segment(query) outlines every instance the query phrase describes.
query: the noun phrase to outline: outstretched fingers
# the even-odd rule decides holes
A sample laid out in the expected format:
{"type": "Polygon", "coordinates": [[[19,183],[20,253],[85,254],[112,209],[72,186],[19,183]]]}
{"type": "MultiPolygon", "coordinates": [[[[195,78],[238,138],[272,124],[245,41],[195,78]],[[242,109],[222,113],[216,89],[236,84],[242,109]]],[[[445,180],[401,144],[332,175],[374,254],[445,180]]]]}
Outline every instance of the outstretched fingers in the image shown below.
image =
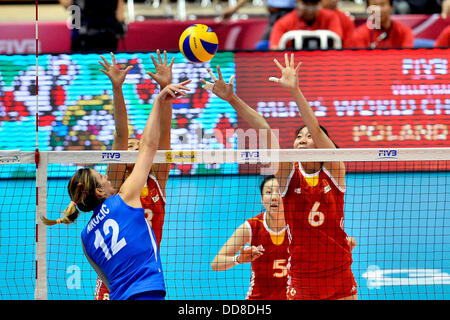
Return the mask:
{"type": "Polygon", "coordinates": [[[111,54],[113,66],[116,66],[117,65],[115,57],[113,53],[114,52],[109,53],[111,54]]]}
{"type": "Polygon", "coordinates": [[[187,96],[186,91],[187,91],[191,90],[185,86],[190,83],[192,80],[188,79],[190,80],[186,80],[178,84],[173,84],[168,86],[167,88],[170,94],[175,98],[181,95],[183,96],[187,96]]]}
{"type": "Polygon", "coordinates": [[[280,79],[275,77],[269,77],[269,81],[277,83],[279,83],[280,79]]]}
{"type": "Polygon", "coordinates": [[[220,67],[218,64],[217,67],[216,66],[219,78],[219,80],[223,80],[223,77],[221,72],[220,67]]]}
{"type": "Polygon", "coordinates": [[[295,70],[297,74],[299,70],[302,63],[303,62],[299,62],[296,68],[295,69],[295,70]]]}
{"type": "MultiPolygon", "coordinates": [[[[161,54],[159,49],[157,49],[157,52],[159,64],[163,64],[162,57],[161,59],[161,54]]],[[[164,52],[165,54],[165,51],[164,52]]]]}
{"type": "Polygon", "coordinates": [[[285,70],[284,69],[284,67],[280,64],[276,58],[274,58],[274,62],[276,65],[280,70],[281,71],[285,70]]]}
{"type": "Polygon", "coordinates": [[[200,81],[200,82],[204,84],[204,87],[203,88],[209,91],[212,91],[214,87],[214,84],[205,80],[201,78],[200,81]]]}
{"type": "Polygon", "coordinates": [[[104,62],[98,61],[107,71],[111,66],[107,60],[102,56],[100,56],[104,62]]]}
{"type": "Polygon", "coordinates": [[[134,67],[131,65],[127,67],[126,67],[125,71],[124,69],[125,74],[129,74],[127,73],[134,67]]]}
{"type": "Polygon", "coordinates": [[[158,67],[159,65],[155,59],[153,55],[150,55],[152,61],[155,67],[158,67]]]}
{"type": "Polygon", "coordinates": [[[213,80],[216,81],[218,80],[216,76],[214,74],[210,68],[207,68],[207,70],[213,80]]]}

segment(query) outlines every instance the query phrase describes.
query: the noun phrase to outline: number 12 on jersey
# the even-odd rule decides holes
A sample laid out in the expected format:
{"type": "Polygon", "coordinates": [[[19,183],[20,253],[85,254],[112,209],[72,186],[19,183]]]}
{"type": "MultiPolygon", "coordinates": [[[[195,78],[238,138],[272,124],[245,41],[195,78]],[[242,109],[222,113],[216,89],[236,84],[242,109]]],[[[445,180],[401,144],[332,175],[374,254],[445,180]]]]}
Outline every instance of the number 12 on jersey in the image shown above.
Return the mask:
{"type": "Polygon", "coordinates": [[[106,237],[109,233],[112,228],[111,249],[108,248],[101,233],[98,229],[95,232],[95,236],[94,245],[96,249],[101,248],[104,254],[106,259],[108,260],[114,255],[122,249],[127,244],[125,238],[121,238],[118,242],[119,226],[117,222],[113,219],[109,219],[104,222],[103,227],[103,231],[106,237]]]}

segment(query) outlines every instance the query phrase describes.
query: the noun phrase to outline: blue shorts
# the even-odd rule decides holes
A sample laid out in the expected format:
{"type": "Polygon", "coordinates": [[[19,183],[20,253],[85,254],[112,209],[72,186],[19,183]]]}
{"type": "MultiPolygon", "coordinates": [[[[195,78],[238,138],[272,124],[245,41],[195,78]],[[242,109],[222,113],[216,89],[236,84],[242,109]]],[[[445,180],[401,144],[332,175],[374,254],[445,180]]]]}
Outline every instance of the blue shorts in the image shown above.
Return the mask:
{"type": "Polygon", "coordinates": [[[166,291],[150,291],[148,292],[143,292],[132,296],[127,300],[165,300],[166,291]]]}

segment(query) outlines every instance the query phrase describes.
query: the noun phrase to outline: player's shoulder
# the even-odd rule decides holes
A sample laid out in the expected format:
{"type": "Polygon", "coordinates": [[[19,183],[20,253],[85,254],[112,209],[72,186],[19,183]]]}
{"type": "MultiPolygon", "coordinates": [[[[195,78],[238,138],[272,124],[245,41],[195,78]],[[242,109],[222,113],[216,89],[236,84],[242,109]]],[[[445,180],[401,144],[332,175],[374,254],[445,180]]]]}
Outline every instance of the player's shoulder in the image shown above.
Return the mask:
{"type": "Polygon", "coordinates": [[[264,221],[264,212],[261,213],[255,216],[248,219],[247,221],[252,223],[263,223],[264,221]]]}

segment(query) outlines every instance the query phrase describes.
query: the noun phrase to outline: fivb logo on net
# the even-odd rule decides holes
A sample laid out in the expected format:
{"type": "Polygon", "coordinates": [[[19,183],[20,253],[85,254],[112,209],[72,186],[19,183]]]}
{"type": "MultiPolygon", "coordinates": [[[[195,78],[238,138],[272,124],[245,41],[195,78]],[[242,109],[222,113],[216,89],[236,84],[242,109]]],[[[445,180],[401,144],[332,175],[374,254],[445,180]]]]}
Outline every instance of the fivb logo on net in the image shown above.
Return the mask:
{"type": "MultiPolygon", "coordinates": [[[[280,159],[278,149],[272,149],[275,145],[274,139],[278,139],[280,130],[276,129],[271,130],[267,129],[260,129],[256,130],[251,128],[246,130],[233,128],[225,130],[225,137],[234,136],[237,142],[236,149],[240,150],[237,156],[237,160],[233,158],[227,159],[233,155],[230,153],[225,153],[225,157],[224,162],[235,162],[237,161],[241,163],[252,164],[258,163],[263,164],[269,165],[260,167],[260,174],[264,175],[275,174],[278,169],[279,165],[278,163],[280,159]]],[[[215,137],[220,139],[224,136],[219,130],[215,130],[215,137]]]]}
{"type": "MultiPolygon", "coordinates": [[[[269,166],[260,168],[260,173],[264,175],[273,174],[278,169],[279,155],[279,150],[268,150],[269,152],[261,151],[273,148],[275,142],[268,138],[271,136],[270,129],[242,129],[228,128],[224,130],[215,129],[211,130],[204,130],[200,125],[193,130],[189,130],[182,128],[172,130],[172,148],[173,152],[187,150],[202,150],[203,157],[216,160],[216,163],[235,163],[235,162],[252,164],[259,163],[268,164],[269,166]],[[227,148],[240,150],[237,154],[230,152],[218,153],[217,151],[226,149],[227,148]],[[216,148],[223,143],[224,148],[216,148]]],[[[279,136],[279,129],[273,129],[272,132],[277,140],[279,136]]],[[[202,161],[202,159],[196,158],[194,162],[202,161]]],[[[169,163],[173,160],[168,159],[169,163]]]]}

